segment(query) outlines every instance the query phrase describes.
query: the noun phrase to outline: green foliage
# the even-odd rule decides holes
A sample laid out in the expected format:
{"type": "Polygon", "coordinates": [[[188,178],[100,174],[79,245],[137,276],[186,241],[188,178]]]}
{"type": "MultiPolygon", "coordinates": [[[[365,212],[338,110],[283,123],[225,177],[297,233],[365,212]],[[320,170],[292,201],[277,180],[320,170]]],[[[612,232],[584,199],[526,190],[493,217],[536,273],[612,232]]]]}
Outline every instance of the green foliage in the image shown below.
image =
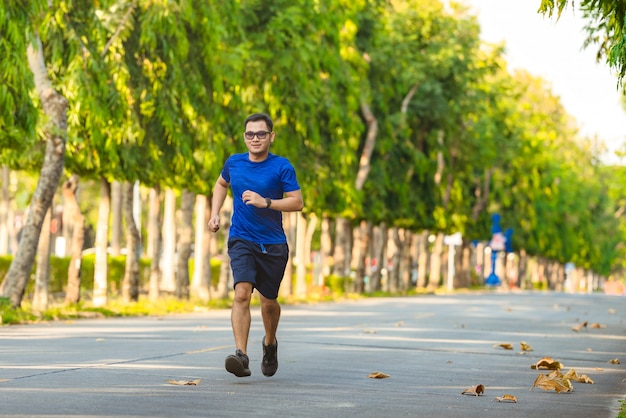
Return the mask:
{"type": "Polygon", "coordinates": [[[538,12],[559,18],[568,5],[581,11],[586,22],[585,29],[588,35],[584,43],[585,47],[596,45],[598,49],[596,54],[598,61],[604,57],[611,67],[617,70],[618,84],[621,85],[626,73],[626,2],[622,0],[582,0],[578,2],[571,0],[542,0],[538,12]]]}
{"type": "Polygon", "coordinates": [[[617,417],[618,418],[626,418],[626,399],[620,401],[621,405],[621,409],[617,417]]]}
{"type": "MultiPolygon", "coordinates": [[[[272,0],[161,2],[69,2],[60,7],[48,7],[48,2],[38,0],[25,7],[13,0],[0,5],[0,149],[0,163],[26,173],[42,161],[37,132],[46,122],[33,93],[33,82],[24,53],[35,28],[43,42],[47,68],[54,87],[69,100],[66,170],[88,178],[141,182],[144,187],[158,185],[208,194],[227,155],[245,150],[241,142],[242,120],[251,112],[266,111],[275,119],[277,138],[272,151],[289,157],[297,168],[307,212],[421,230],[449,233],[459,231],[468,239],[487,239],[492,212],[501,213],[505,226],[514,228],[514,246],[564,262],[569,261],[603,274],[621,273],[626,266],[624,207],[623,171],[601,166],[592,143],[581,138],[547,83],[521,72],[508,72],[501,45],[491,48],[480,43],[478,21],[464,7],[435,0],[331,0],[323,2],[272,0]],[[371,160],[361,161],[367,133],[361,108],[363,104],[370,106],[379,124],[371,160]],[[356,189],[355,176],[361,164],[370,166],[363,190],[356,189]]],[[[604,50],[621,70],[623,11],[614,2],[583,0],[579,5],[599,34],[608,30],[604,50]]],[[[52,259],[51,291],[63,291],[68,260],[52,259]]],[[[118,293],[124,269],[123,259],[110,259],[111,293],[118,293]]],[[[94,258],[84,257],[82,275],[84,291],[91,291],[94,258]]],[[[28,187],[12,187],[16,204],[23,210],[31,198],[28,187]]],[[[542,11],[563,11],[568,0],[543,0],[542,11]]],[[[97,197],[80,201],[93,226],[97,197]]],[[[333,292],[346,289],[345,279],[331,278],[333,292]]],[[[146,260],[142,262],[142,287],[148,281],[146,260]]],[[[5,271],[6,260],[0,259],[0,272],[5,271]]],[[[214,281],[219,275],[214,264],[214,281]]]]}
{"type": "Polygon", "coordinates": [[[347,277],[341,277],[333,275],[328,275],[330,276],[325,277],[324,282],[325,285],[330,291],[333,295],[342,295],[345,293],[350,279],[347,277]]]}

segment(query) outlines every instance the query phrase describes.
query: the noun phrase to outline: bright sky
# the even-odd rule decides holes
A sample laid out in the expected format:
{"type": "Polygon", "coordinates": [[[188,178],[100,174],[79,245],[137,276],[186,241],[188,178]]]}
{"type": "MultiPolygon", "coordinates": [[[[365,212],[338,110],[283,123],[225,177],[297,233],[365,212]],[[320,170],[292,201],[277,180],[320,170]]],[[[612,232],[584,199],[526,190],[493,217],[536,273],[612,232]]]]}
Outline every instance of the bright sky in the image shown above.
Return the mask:
{"type": "Polygon", "coordinates": [[[470,5],[481,26],[481,37],[485,42],[498,43],[504,41],[506,45],[506,59],[511,70],[521,68],[536,76],[540,76],[552,86],[553,93],[560,97],[561,101],[567,112],[575,118],[582,134],[588,137],[597,138],[606,144],[611,152],[602,159],[608,163],[618,162],[612,151],[619,149],[626,140],[626,111],[622,108],[620,94],[617,89],[617,79],[607,64],[597,64],[595,58],[596,49],[593,45],[583,50],[585,35],[583,30],[584,24],[581,13],[568,8],[557,22],[555,18],[545,17],[537,12],[541,0],[460,0],[470,5]]]}

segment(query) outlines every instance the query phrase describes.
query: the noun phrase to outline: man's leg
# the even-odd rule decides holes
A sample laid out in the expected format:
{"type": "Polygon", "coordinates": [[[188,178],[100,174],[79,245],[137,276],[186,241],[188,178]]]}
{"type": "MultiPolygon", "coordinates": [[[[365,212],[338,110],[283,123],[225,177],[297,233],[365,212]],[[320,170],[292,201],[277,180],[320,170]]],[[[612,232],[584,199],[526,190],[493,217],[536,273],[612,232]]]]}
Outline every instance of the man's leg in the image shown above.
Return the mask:
{"type": "Polygon", "coordinates": [[[277,352],[278,346],[276,335],[278,325],[280,317],[281,309],[276,299],[268,299],[262,296],[261,297],[261,310],[265,331],[265,337],[263,343],[263,357],[261,365],[262,373],[268,377],[272,376],[276,373],[278,366],[277,352]]]}
{"type": "Polygon", "coordinates": [[[252,284],[247,282],[240,282],[235,287],[235,293],[233,306],[231,312],[231,322],[235,341],[236,349],[240,350],[245,354],[247,354],[247,347],[249,332],[251,324],[251,319],[250,306],[252,291],[252,284]]]}
{"type": "Polygon", "coordinates": [[[276,334],[281,312],[281,308],[276,299],[268,299],[261,295],[260,294],[262,316],[265,332],[265,336],[264,345],[273,345],[276,341],[276,334]]]}
{"type": "Polygon", "coordinates": [[[245,282],[240,282],[235,287],[235,294],[233,306],[231,313],[231,321],[236,347],[235,355],[229,355],[225,361],[225,367],[227,371],[239,377],[251,376],[249,365],[249,359],[246,353],[248,337],[251,323],[250,306],[252,284],[245,282]]]}

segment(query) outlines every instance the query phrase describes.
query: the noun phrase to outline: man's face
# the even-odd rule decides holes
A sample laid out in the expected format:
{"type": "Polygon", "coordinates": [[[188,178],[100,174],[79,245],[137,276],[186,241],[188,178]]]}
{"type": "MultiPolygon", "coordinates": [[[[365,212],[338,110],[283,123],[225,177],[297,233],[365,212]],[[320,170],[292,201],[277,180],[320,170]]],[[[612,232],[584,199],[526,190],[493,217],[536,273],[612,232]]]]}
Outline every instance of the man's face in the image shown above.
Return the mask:
{"type": "Polygon", "coordinates": [[[274,133],[269,131],[265,121],[260,120],[258,121],[251,121],[247,123],[244,135],[244,140],[248,149],[251,159],[262,159],[266,157],[269,152],[270,145],[274,140],[274,133]]]}

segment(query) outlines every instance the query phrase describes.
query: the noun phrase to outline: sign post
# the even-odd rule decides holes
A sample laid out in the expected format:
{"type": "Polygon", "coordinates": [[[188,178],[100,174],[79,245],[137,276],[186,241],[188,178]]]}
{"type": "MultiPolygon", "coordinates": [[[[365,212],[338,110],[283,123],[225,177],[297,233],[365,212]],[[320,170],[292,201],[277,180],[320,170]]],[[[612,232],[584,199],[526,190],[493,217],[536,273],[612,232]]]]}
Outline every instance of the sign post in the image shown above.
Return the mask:
{"type": "Polygon", "coordinates": [[[486,279],[485,284],[491,286],[497,286],[501,284],[501,280],[496,273],[496,265],[498,252],[503,251],[507,253],[513,253],[512,240],[513,229],[509,228],[503,233],[500,223],[500,215],[496,213],[492,215],[492,226],[491,230],[492,234],[492,238],[488,245],[491,250],[491,257],[492,269],[490,274],[486,279]]]}

